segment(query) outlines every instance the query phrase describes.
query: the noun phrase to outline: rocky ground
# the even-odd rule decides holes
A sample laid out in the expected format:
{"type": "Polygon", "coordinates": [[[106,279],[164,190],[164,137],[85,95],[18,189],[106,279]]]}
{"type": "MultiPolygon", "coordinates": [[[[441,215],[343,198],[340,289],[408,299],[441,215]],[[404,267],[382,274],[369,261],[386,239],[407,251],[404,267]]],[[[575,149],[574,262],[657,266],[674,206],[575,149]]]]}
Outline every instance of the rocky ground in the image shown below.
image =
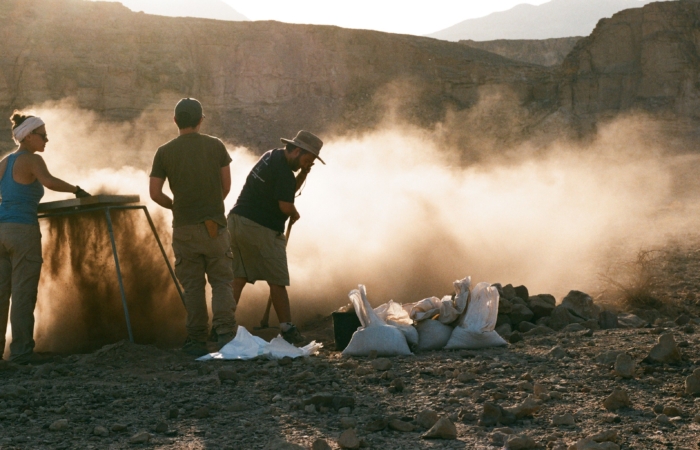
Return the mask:
{"type": "Polygon", "coordinates": [[[700,252],[679,245],[666,255],[664,269],[674,275],[655,295],[679,307],[682,317],[660,317],[644,328],[594,330],[525,332],[508,347],[479,350],[435,351],[394,358],[342,358],[334,349],[329,319],[309,326],[304,333],[326,343],[319,356],[298,360],[198,363],[177,351],[120,342],[88,355],[70,355],[36,368],[0,363],[0,449],[135,448],[228,448],[232,449],[337,448],[416,449],[420,448],[515,449],[695,449],[700,443],[700,378],[691,375],[700,365],[700,320],[696,318],[700,252]],[[426,434],[437,435],[438,439],[426,439],[426,434]]]}

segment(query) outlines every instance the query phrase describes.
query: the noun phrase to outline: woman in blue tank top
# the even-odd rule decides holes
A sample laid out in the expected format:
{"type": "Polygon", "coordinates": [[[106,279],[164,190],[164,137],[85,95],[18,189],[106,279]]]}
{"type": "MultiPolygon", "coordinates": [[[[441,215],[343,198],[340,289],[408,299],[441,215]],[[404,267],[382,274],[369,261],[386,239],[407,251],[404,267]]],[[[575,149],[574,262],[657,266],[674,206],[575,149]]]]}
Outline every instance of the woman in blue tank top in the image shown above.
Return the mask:
{"type": "Polygon", "coordinates": [[[33,337],[35,307],[42,262],[41,236],[37,214],[38,204],[44,193],[44,187],[56,191],[73,193],[78,197],[90,196],[86,191],[50,175],[42,156],[38,154],[44,151],[48,138],[44,122],[38,117],[23,115],[16,111],[11,118],[13,125],[13,138],[19,145],[18,149],[0,161],[0,338],[1,348],[4,353],[6,331],[10,301],[12,297],[11,317],[12,341],[10,348],[10,360],[19,364],[40,363],[42,358],[33,353],[35,343],[33,337]]]}

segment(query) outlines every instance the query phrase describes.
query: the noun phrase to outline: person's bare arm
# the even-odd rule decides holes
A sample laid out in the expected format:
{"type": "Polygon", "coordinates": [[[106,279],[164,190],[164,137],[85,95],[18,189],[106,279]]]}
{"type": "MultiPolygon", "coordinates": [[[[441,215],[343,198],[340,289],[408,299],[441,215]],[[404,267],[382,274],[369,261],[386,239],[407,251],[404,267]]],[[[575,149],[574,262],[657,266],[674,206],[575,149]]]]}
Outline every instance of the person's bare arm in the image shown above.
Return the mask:
{"type": "Polygon", "coordinates": [[[278,201],[280,210],[287,216],[290,217],[291,223],[294,223],[299,220],[300,216],[293,203],[281,201],[278,201]]]}
{"type": "Polygon", "coordinates": [[[43,186],[53,191],[74,193],[78,190],[77,186],[72,185],[62,180],[51,175],[43,158],[39,155],[34,154],[30,156],[30,165],[32,173],[43,186]]]}
{"type": "Polygon", "coordinates": [[[173,201],[170,197],[163,193],[163,188],[165,181],[165,179],[154,177],[150,177],[149,189],[149,193],[152,200],[161,206],[167,209],[172,209],[173,205],[173,201]]]}
{"type": "Polygon", "coordinates": [[[230,192],[231,184],[231,177],[230,164],[221,168],[221,176],[222,188],[223,198],[225,199],[230,192]]]}

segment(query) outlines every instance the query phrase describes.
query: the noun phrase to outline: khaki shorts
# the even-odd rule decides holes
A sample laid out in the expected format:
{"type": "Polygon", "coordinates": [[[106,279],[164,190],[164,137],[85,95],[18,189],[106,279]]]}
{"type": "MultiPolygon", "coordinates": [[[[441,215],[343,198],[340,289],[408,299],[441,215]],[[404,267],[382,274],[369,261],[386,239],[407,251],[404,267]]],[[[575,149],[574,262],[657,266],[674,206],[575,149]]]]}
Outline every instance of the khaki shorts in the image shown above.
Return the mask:
{"type": "Polygon", "coordinates": [[[287,242],[284,234],[265,227],[247,218],[234,214],[228,214],[228,226],[231,237],[231,248],[233,255],[233,261],[234,277],[239,278],[244,278],[250,283],[260,280],[265,281],[272,285],[289,286],[290,282],[287,262],[286,247],[287,242]]]}

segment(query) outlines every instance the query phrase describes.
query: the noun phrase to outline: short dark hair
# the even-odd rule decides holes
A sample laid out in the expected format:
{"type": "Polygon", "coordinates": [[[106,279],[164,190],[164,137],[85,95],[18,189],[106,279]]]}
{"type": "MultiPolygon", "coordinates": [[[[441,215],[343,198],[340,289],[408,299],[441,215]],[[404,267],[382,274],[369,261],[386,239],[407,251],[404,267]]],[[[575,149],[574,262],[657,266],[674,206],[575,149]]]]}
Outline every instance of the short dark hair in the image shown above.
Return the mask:
{"type": "Polygon", "coordinates": [[[15,110],[10,118],[10,120],[13,124],[12,128],[13,130],[23,123],[25,121],[30,118],[35,116],[21,114],[19,110],[15,110]]]}
{"type": "Polygon", "coordinates": [[[175,122],[179,129],[192,128],[196,127],[199,123],[202,118],[201,116],[196,118],[192,117],[190,113],[185,111],[181,111],[176,113],[175,118],[175,122]]]}

